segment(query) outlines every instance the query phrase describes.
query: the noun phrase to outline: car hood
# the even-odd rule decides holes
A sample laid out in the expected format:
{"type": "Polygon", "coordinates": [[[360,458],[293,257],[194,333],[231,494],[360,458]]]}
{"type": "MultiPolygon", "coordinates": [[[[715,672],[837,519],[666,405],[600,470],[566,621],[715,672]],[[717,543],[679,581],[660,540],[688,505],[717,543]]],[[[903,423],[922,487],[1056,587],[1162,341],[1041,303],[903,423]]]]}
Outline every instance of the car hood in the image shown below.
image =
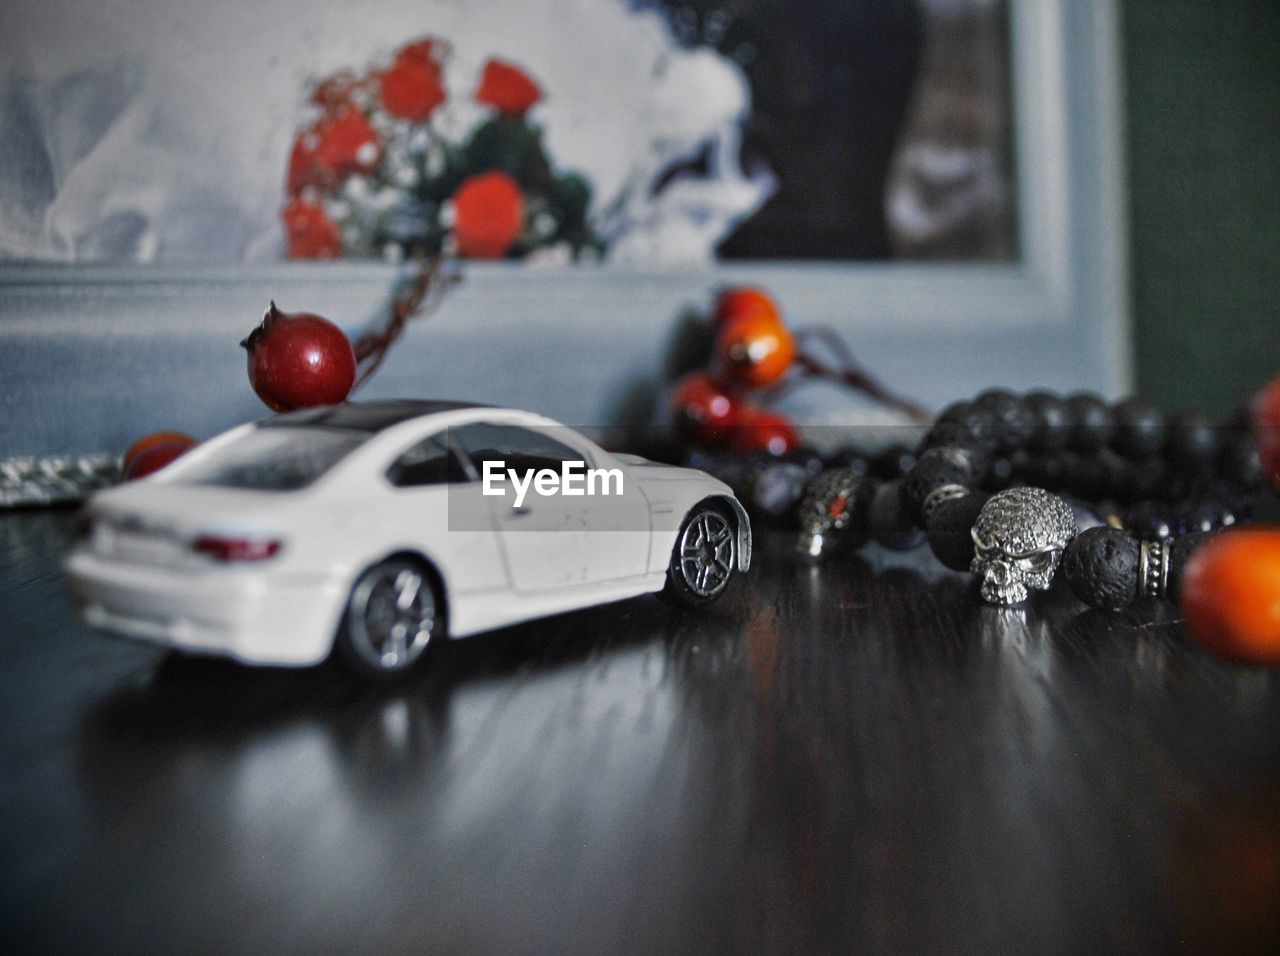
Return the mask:
{"type": "Polygon", "coordinates": [[[696,469],[653,462],[640,456],[629,454],[615,454],[616,458],[628,466],[633,476],[642,483],[681,480],[707,480],[711,478],[706,473],[696,469]]]}

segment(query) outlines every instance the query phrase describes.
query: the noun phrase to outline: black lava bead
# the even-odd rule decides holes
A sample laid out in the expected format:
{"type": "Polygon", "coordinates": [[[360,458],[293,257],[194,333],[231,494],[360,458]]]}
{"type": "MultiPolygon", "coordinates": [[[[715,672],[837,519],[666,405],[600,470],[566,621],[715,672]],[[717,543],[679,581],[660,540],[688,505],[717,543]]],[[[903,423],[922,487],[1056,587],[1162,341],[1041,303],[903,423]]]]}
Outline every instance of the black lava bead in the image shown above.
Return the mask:
{"type": "Polygon", "coordinates": [[[993,460],[989,463],[982,481],[982,487],[989,491],[998,491],[1006,489],[1012,484],[1015,474],[1015,464],[1012,458],[1002,457],[993,460]]]}
{"type": "Polygon", "coordinates": [[[1247,488],[1254,488],[1260,485],[1263,480],[1260,459],[1255,440],[1249,432],[1233,432],[1224,437],[1220,460],[1223,473],[1229,478],[1247,488]]]}
{"type": "Polygon", "coordinates": [[[1163,540],[1172,536],[1175,530],[1166,506],[1152,501],[1143,501],[1133,506],[1126,511],[1124,518],[1124,525],[1127,530],[1141,540],[1163,540]]]}
{"type": "Polygon", "coordinates": [[[1073,424],[1072,443],[1075,449],[1083,453],[1090,453],[1109,446],[1112,442],[1115,431],[1115,422],[1110,408],[1096,395],[1081,393],[1073,395],[1066,399],[1066,404],[1071,415],[1073,424]]]}
{"type": "Polygon", "coordinates": [[[974,553],[974,544],[971,533],[978,514],[989,496],[979,493],[974,493],[963,497],[944,501],[933,510],[928,519],[928,539],[931,549],[940,562],[949,568],[959,571],[970,571],[974,553]]]}
{"type": "Polygon", "coordinates": [[[1037,430],[1037,419],[1031,408],[1021,399],[1012,393],[1001,389],[993,389],[982,393],[973,401],[974,410],[988,412],[994,422],[993,443],[997,449],[1008,451],[1019,448],[1027,447],[1037,430]]]}
{"type": "Polygon", "coordinates": [[[1094,479],[1100,489],[1097,497],[1108,497],[1122,500],[1130,497],[1130,472],[1129,465],[1123,457],[1109,448],[1104,448],[1095,453],[1090,459],[1094,472],[1094,479]]]}
{"type": "MultiPolygon", "coordinates": [[[[828,467],[820,452],[811,447],[802,446],[775,458],[774,461],[779,461],[800,466],[806,470],[810,476],[816,475],[828,467]]],[[[859,470],[860,475],[866,473],[865,462],[859,470]]],[[[845,463],[841,467],[858,467],[850,463],[845,463]]]]}
{"type": "Polygon", "coordinates": [[[1175,413],[1170,419],[1167,448],[1170,459],[1182,465],[1196,465],[1213,460],[1218,450],[1218,438],[1217,429],[1201,411],[1187,410],[1175,413]]]}
{"type": "Polygon", "coordinates": [[[901,445],[892,445],[875,456],[871,463],[871,475],[886,480],[900,479],[914,465],[917,459],[915,454],[911,449],[901,445]]]}
{"type": "Polygon", "coordinates": [[[903,551],[910,550],[920,545],[926,536],[917,526],[902,500],[900,479],[881,484],[872,499],[869,514],[870,534],[879,544],[892,550],[903,551]]]}
{"type": "Polygon", "coordinates": [[[1057,451],[1067,448],[1071,441],[1074,422],[1074,416],[1066,401],[1057,395],[1044,391],[1036,391],[1028,394],[1024,401],[1034,418],[1035,428],[1029,444],[1030,448],[1036,451],[1057,451]]]}
{"type": "Polygon", "coordinates": [[[918,524],[922,502],[931,492],[942,486],[952,484],[970,487],[972,483],[972,473],[970,468],[961,463],[962,459],[953,448],[933,448],[925,451],[903,479],[902,492],[903,505],[918,524]]]}
{"type": "Polygon", "coordinates": [[[1119,403],[1114,410],[1116,432],[1113,440],[1116,448],[1132,459],[1147,459],[1159,453],[1165,444],[1167,426],[1163,414],[1150,402],[1134,397],[1119,403]]]}
{"type": "Polygon", "coordinates": [[[1169,468],[1161,458],[1149,458],[1142,461],[1130,463],[1130,493],[1137,498],[1163,497],[1162,493],[1169,475],[1169,468]]]}
{"type": "Polygon", "coordinates": [[[1092,607],[1103,609],[1119,609],[1126,606],[1135,599],[1137,592],[1140,552],[1140,545],[1137,539],[1123,530],[1104,526],[1083,531],[1076,535],[1066,548],[1062,562],[1062,572],[1076,597],[1092,607]]]}
{"type": "Polygon", "coordinates": [[[985,424],[977,428],[971,427],[971,423],[949,422],[934,425],[916,449],[917,459],[930,449],[944,447],[963,449],[968,454],[976,467],[983,467],[991,452],[990,436],[992,431],[989,418],[985,424]]]}
{"type": "Polygon", "coordinates": [[[1065,471],[1065,463],[1063,457],[1059,454],[1032,454],[1027,461],[1024,473],[1027,483],[1051,491],[1056,491],[1063,487],[1065,471]]]}
{"type": "Polygon", "coordinates": [[[935,420],[935,424],[963,422],[967,417],[972,407],[971,403],[964,401],[957,401],[948,405],[939,412],[935,420]]]}
{"type": "Polygon", "coordinates": [[[1061,453],[1066,464],[1066,480],[1068,490],[1073,494],[1091,501],[1097,501],[1107,497],[1112,493],[1105,464],[1095,456],[1083,456],[1070,451],[1061,453]]]}
{"type": "Polygon", "coordinates": [[[857,449],[852,447],[841,447],[826,460],[822,462],[823,468],[830,467],[848,468],[860,475],[867,475],[871,473],[873,466],[871,461],[857,449]]]}

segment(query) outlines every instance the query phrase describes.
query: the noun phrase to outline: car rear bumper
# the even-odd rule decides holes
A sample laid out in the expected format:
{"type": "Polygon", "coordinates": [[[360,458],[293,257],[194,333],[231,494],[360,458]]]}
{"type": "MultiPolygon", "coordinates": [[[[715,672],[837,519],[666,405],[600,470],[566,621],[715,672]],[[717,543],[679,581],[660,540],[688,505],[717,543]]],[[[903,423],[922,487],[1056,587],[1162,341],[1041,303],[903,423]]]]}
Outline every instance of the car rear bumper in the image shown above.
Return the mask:
{"type": "Polygon", "coordinates": [[[188,651],[232,657],[253,664],[304,666],[320,662],[329,654],[346,593],[342,582],[324,577],[267,572],[257,568],[216,568],[194,571],[112,562],[82,550],[72,554],[67,563],[73,596],[86,622],[95,628],[188,651]]]}

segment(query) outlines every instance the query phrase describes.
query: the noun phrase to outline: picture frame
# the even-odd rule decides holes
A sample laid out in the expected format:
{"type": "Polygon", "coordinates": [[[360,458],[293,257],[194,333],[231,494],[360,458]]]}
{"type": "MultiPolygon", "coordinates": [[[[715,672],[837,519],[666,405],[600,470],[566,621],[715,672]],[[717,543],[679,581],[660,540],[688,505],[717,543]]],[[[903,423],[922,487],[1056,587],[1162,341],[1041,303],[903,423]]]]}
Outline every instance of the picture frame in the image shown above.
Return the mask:
{"type": "MultiPolygon", "coordinates": [[[[902,393],[937,407],[991,385],[1121,394],[1131,386],[1117,3],[1113,0],[1016,0],[1011,6],[1012,67],[1020,260],[1010,264],[879,262],[728,262],[704,268],[593,266],[538,267],[509,263],[463,263],[464,279],[435,314],[411,326],[363,395],[470,399],[528,408],[576,425],[611,426],[651,414],[670,375],[669,351],[681,317],[709,305],[715,288],[735,284],[761,285],[777,297],[793,324],[824,323],[843,335],[862,363],[902,393]]],[[[356,331],[384,309],[400,270],[387,264],[339,262],[203,267],[0,264],[0,373],[7,384],[0,456],[58,454],[118,449],[148,429],[179,428],[201,437],[265,412],[247,386],[240,341],[272,299],[287,311],[317,311],[356,331]]]]}

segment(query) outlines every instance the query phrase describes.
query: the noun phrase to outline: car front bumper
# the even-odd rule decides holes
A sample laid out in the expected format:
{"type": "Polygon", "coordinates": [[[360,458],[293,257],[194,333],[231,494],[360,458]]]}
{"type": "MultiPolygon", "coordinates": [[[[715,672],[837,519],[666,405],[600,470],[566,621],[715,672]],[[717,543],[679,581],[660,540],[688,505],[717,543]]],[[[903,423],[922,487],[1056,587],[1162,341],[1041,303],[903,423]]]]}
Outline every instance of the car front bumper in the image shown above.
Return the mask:
{"type": "Polygon", "coordinates": [[[260,568],[222,567],[194,570],[112,562],[83,549],[72,554],[67,563],[73,595],[85,621],[95,628],[192,652],[227,656],[252,664],[303,666],[318,663],[329,654],[346,594],[345,584],[335,578],[268,571],[260,568]]]}

